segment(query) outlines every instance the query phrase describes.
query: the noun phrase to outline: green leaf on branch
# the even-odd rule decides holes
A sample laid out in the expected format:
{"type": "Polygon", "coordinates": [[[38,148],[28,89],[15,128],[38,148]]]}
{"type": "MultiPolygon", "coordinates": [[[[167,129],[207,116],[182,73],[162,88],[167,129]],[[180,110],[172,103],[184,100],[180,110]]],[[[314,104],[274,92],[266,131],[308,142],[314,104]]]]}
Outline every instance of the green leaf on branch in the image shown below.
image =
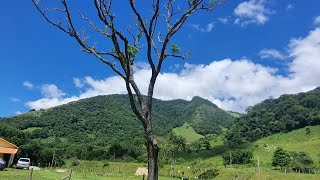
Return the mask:
{"type": "Polygon", "coordinates": [[[171,50],[172,54],[176,54],[180,52],[180,49],[177,44],[172,44],[171,46],[171,50]]]}
{"type": "Polygon", "coordinates": [[[138,53],[138,48],[133,46],[128,46],[128,53],[130,57],[135,58],[138,53]]]}

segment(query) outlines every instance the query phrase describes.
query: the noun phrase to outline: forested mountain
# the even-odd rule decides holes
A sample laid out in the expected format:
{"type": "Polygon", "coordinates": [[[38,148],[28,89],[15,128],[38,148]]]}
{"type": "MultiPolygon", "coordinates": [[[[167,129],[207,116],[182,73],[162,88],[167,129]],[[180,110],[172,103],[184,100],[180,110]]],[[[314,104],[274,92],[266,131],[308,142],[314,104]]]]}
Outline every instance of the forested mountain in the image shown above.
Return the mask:
{"type": "MultiPolygon", "coordinates": [[[[101,158],[112,154],[119,157],[126,155],[136,158],[143,153],[143,131],[142,126],[139,121],[133,113],[129,104],[129,98],[125,95],[109,95],[107,96],[99,96],[81,100],[45,110],[32,110],[27,113],[11,117],[1,119],[1,122],[26,132],[31,141],[34,140],[40,143],[46,144],[46,147],[62,149],[67,158],[76,156],[81,159],[88,159],[101,158]],[[117,153],[112,152],[112,148],[116,148],[117,153]],[[119,148],[123,150],[123,153],[119,148]]],[[[234,120],[233,117],[210,102],[199,97],[194,97],[191,101],[179,100],[164,101],[155,99],[154,104],[153,115],[155,130],[158,136],[165,136],[174,128],[180,126],[187,121],[197,132],[204,135],[209,134],[217,134],[222,133],[221,127],[230,127],[234,120]]],[[[0,136],[6,136],[1,133],[0,136]]]]}
{"type": "Polygon", "coordinates": [[[248,109],[247,114],[241,116],[239,120],[235,124],[227,133],[227,139],[230,144],[236,145],[242,144],[246,142],[251,142],[259,139],[263,137],[266,137],[272,134],[283,132],[288,132],[296,129],[305,127],[309,125],[320,125],[320,87],[313,90],[305,93],[301,93],[293,95],[283,95],[276,99],[269,99],[262,102],[248,109]]]}

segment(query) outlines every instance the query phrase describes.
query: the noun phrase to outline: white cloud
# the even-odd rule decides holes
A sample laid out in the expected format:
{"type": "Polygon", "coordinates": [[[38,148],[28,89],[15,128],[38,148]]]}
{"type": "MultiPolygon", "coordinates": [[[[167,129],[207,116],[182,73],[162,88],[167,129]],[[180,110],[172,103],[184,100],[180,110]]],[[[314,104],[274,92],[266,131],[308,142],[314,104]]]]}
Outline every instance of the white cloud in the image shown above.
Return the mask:
{"type": "Polygon", "coordinates": [[[265,0],[251,0],[240,3],[234,10],[234,15],[237,17],[235,21],[235,24],[239,24],[243,26],[252,23],[254,23],[262,25],[266,23],[268,20],[268,15],[271,14],[271,11],[265,7],[265,0]]]}
{"type": "Polygon", "coordinates": [[[293,9],[294,7],[294,5],[292,4],[288,4],[286,7],[287,12],[288,11],[293,9]]]}
{"type": "Polygon", "coordinates": [[[18,115],[23,113],[20,111],[16,111],[15,114],[18,115]]]}
{"type": "Polygon", "coordinates": [[[24,81],[22,84],[23,86],[29,89],[32,89],[33,88],[33,84],[29,81],[24,81]]]}
{"type": "Polygon", "coordinates": [[[212,22],[210,23],[208,23],[205,28],[200,26],[199,24],[190,24],[191,27],[196,30],[202,32],[211,32],[212,31],[214,27],[214,23],[212,22]]]}
{"type": "Polygon", "coordinates": [[[218,18],[218,21],[222,23],[223,24],[228,24],[230,20],[230,18],[229,17],[225,17],[223,18],[218,18]]]}
{"type": "Polygon", "coordinates": [[[82,88],[84,85],[79,78],[73,78],[74,85],[78,88],[82,88]]]}
{"type": "Polygon", "coordinates": [[[290,65],[289,69],[294,75],[295,79],[295,83],[299,83],[299,82],[303,81],[304,86],[308,85],[308,87],[314,87],[315,85],[319,86],[320,80],[320,69],[319,71],[320,65],[320,26],[314,30],[310,32],[308,36],[304,38],[295,39],[291,40],[290,45],[289,44],[290,49],[289,54],[294,60],[290,65]]]}
{"type": "Polygon", "coordinates": [[[53,84],[45,84],[41,86],[41,92],[44,97],[49,98],[59,98],[64,96],[66,94],[60,90],[59,90],[57,86],[53,84]]]}
{"type": "Polygon", "coordinates": [[[13,102],[20,102],[21,100],[19,98],[13,97],[9,99],[13,102]]]}
{"type": "Polygon", "coordinates": [[[259,56],[264,59],[268,59],[269,58],[274,59],[278,59],[282,60],[286,58],[286,56],[281,52],[277,50],[273,49],[263,49],[259,52],[259,56]]]}
{"type": "Polygon", "coordinates": [[[314,22],[312,22],[316,25],[320,25],[320,16],[318,16],[314,18],[314,22]]]}
{"type": "MultiPolygon", "coordinates": [[[[165,100],[174,99],[179,98],[189,100],[194,96],[199,96],[208,99],[223,109],[243,112],[245,108],[260,102],[265,99],[270,97],[277,98],[282,94],[295,93],[310,90],[320,85],[320,27],[312,31],[305,37],[291,40],[288,46],[288,53],[292,61],[288,66],[289,73],[287,76],[277,75],[277,70],[257,64],[246,58],[237,60],[225,59],[218,61],[213,61],[207,65],[185,64],[178,73],[174,72],[166,72],[159,74],[155,88],[154,97],[165,100]]],[[[92,77],[85,77],[82,83],[84,83],[88,89],[79,95],[65,98],[61,94],[55,96],[47,97],[34,101],[26,103],[28,107],[38,109],[51,107],[73,101],[98,95],[117,94],[126,94],[126,90],[122,79],[116,76],[112,76],[102,80],[93,79],[92,77]]],[[[150,69],[144,67],[135,69],[135,78],[142,93],[146,93],[150,74],[150,69]]]]}

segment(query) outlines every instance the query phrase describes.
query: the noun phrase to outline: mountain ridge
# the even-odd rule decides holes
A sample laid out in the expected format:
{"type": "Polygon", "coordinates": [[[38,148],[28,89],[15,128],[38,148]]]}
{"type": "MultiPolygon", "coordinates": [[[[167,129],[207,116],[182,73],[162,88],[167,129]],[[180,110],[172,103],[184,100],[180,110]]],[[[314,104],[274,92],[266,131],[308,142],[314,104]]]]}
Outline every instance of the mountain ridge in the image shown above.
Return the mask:
{"type": "MultiPolygon", "coordinates": [[[[138,153],[130,154],[133,158],[137,158],[137,154],[141,154],[143,147],[144,136],[143,133],[143,128],[140,122],[134,114],[131,109],[127,95],[108,95],[106,96],[98,96],[47,109],[39,110],[33,110],[27,113],[7,118],[1,119],[0,123],[4,123],[27,133],[30,138],[51,147],[59,147],[65,150],[69,157],[77,156],[73,151],[80,148],[84,145],[90,148],[102,149],[119,145],[138,153]],[[76,148],[73,146],[80,146],[76,148]]],[[[153,120],[154,130],[157,136],[165,137],[175,128],[181,126],[186,122],[190,124],[198,133],[203,135],[210,134],[220,134],[222,131],[221,127],[230,127],[234,120],[232,116],[207,100],[197,97],[193,101],[177,100],[164,101],[157,99],[153,99],[153,120]]],[[[78,152],[78,154],[85,156],[85,152],[78,152]]]]}

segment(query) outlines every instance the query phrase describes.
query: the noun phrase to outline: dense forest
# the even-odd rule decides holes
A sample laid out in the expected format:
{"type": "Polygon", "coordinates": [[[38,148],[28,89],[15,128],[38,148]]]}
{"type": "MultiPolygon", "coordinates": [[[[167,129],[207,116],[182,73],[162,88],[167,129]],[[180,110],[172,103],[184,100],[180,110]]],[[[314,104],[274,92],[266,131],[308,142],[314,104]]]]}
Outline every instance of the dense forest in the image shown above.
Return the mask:
{"type": "Polygon", "coordinates": [[[242,116],[228,132],[226,137],[227,141],[230,146],[235,146],[243,144],[247,142],[252,142],[261,138],[277,133],[284,133],[311,125],[320,125],[320,87],[313,90],[305,93],[301,93],[292,95],[283,95],[277,99],[268,99],[252,107],[249,107],[246,114],[242,116]]]}
{"type": "MultiPolygon", "coordinates": [[[[129,106],[129,100],[126,95],[110,95],[106,96],[99,96],[44,110],[31,110],[27,113],[11,117],[1,119],[1,123],[6,124],[0,130],[0,136],[12,141],[21,147],[22,156],[31,156],[27,152],[39,151],[37,155],[31,155],[38,157],[41,153],[50,154],[54,151],[60,158],[70,158],[75,157],[79,159],[85,159],[90,160],[95,159],[99,160],[104,159],[123,159],[128,160],[137,159],[141,161],[145,159],[143,133],[143,129],[129,106]],[[24,137],[23,141],[18,141],[17,135],[24,137]]],[[[179,100],[163,101],[155,99],[153,113],[155,130],[157,134],[165,139],[173,128],[181,126],[186,122],[194,128],[196,132],[203,135],[212,134],[222,134],[222,128],[229,128],[234,121],[233,117],[213,104],[209,101],[195,96],[191,101],[179,100]]]]}

